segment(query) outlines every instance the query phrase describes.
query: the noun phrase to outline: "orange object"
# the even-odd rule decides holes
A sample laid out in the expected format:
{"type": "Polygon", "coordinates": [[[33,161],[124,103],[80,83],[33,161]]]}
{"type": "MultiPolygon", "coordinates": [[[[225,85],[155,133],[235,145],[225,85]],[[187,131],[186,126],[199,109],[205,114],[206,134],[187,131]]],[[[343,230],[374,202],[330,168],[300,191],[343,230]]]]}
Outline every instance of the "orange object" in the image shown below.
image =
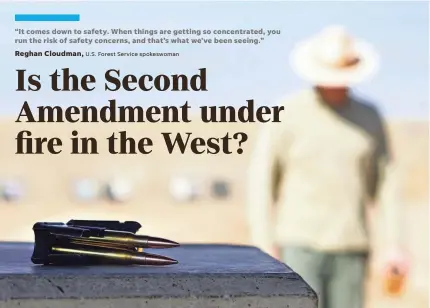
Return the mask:
{"type": "Polygon", "coordinates": [[[395,267],[388,271],[384,280],[384,290],[388,295],[395,296],[401,295],[403,293],[405,286],[405,275],[398,270],[398,269],[395,267]]]}

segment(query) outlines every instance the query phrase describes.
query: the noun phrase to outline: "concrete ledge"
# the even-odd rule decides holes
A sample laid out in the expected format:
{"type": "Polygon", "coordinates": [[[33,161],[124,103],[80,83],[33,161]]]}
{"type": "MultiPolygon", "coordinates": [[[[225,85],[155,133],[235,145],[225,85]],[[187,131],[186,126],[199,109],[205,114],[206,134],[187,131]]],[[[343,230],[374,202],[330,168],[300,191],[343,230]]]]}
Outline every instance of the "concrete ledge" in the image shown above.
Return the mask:
{"type": "Polygon", "coordinates": [[[192,298],[188,299],[180,298],[168,301],[160,299],[145,299],[135,298],[113,299],[94,299],[90,300],[84,299],[68,300],[70,299],[60,300],[40,300],[36,301],[26,300],[16,300],[0,303],[0,308],[44,308],[48,307],[69,308],[85,307],[96,308],[109,308],[113,307],[130,308],[186,308],[194,307],[197,308],[204,307],[212,308],[219,307],[240,308],[244,307],[249,308],[269,308],[273,307],[296,308],[316,308],[315,303],[311,299],[295,298],[291,298],[287,299],[283,297],[262,298],[254,297],[241,297],[239,298],[216,298],[212,299],[202,298],[192,298]]]}
{"type": "Polygon", "coordinates": [[[0,307],[144,307],[270,307],[317,308],[317,301],[315,293],[299,276],[286,266],[254,247],[221,245],[188,245],[178,248],[161,251],[165,255],[170,256],[178,260],[181,264],[165,267],[121,266],[84,267],[55,267],[35,266],[30,261],[33,245],[25,243],[1,243],[0,249],[0,307]]]}

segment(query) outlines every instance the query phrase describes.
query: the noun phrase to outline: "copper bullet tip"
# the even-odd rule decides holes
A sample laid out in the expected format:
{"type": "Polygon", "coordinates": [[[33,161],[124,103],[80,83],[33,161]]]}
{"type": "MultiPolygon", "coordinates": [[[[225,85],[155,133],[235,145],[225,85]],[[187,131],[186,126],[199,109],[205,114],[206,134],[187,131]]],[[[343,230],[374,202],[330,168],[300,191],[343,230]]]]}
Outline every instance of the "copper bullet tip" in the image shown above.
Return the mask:
{"type": "Polygon", "coordinates": [[[136,262],[138,260],[142,261],[142,263],[138,262],[138,263],[146,265],[150,265],[161,266],[169,265],[178,264],[178,261],[174,259],[164,256],[153,254],[145,253],[141,256],[135,257],[136,259],[135,258],[136,262]]]}
{"type": "Polygon", "coordinates": [[[171,248],[180,246],[180,244],[176,242],[166,239],[163,238],[153,237],[148,236],[148,240],[147,242],[148,248],[160,249],[165,248],[171,248]]]}

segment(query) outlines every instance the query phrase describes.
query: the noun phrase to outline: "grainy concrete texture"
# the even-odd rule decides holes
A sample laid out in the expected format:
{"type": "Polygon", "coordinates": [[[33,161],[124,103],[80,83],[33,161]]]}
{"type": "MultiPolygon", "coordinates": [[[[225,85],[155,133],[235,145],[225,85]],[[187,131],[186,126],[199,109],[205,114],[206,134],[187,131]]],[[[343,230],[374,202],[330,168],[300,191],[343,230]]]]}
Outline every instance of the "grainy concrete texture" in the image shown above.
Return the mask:
{"type": "Polygon", "coordinates": [[[186,245],[174,249],[151,251],[176,258],[180,264],[166,267],[124,266],[59,267],[53,266],[35,266],[30,261],[33,245],[28,243],[0,243],[0,307],[62,308],[81,307],[107,308],[112,307],[130,308],[151,307],[236,307],[262,307],[317,308],[317,299],[315,293],[301,278],[289,268],[256,248],[248,246],[210,245],[186,245]]]}

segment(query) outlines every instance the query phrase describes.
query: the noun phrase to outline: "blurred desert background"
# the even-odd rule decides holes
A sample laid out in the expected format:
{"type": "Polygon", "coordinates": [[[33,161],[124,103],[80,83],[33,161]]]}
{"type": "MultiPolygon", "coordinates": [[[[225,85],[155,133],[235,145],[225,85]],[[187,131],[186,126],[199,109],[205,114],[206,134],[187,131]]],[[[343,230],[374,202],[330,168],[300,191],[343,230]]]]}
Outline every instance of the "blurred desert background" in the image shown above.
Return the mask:
{"type": "MultiPolygon", "coordinates": [[[[143,226],[141,233],[166,237],[182,242],[228,243],[249,244],[248,231],[244,202],[247,164],[254,140],[257,126],[253,124],[203,124],[196,122],[178,125],[174,124],[124,124],[120,125],[68,124],[42,124],[26,125],[14,123],[12,119],[4,119],[0,124],[0,183],[6,184],[11,181],[19,185],[21,191],[14,201],[0,200],[0,241],[33,241],[32,224],[37,221],[66,221],[73,219],[139,220],[143,226]],[[192,132],[197,137],[222,137],[227,133],[246,132],[250,139],[243,144],[244,154],[218,155],[168,154],[159,132],[192,132]],[[60,137],[63,141],[63,152],[59,155],[15,155],[15,137],[18,132],[25,129],[31,130],[33,137],[60,137]],[[113,133],[126,130],[128,136],[136,138],[151,137],[154,142],[154,151],[149,155],[108,155],[106,138],[113,133]],[[72,130],[77,130],[81,137],[95,137],[98,141],[98,155],[70,155],[70,139],[72,130]],[[193,201],[177,202],[169,192],[172,179],[180,176],[194,183],[197,195],[193,201]],[[105,184],[116,179],[127,180],[130,198],[119,202],[106,198],[103,194],[105,184]],[[87,179],[100,194],[88,200],[79,200],[75,184],[81,179],[87,179]],[[227,183],[228,196],[214,195],[212,187],[215,180],[227,183]]],[[[404,235],[412,267],[406,293],[400,298],[388,298],[383,294],[378,277],[370,275],[367,308],[396,307],[406,307],[423,308],[428,306],[428,254],[429,250],[428,179],[428,122],[391,120],[388,124],[393,149],[401,171],[404,191],[403,220],[404,235]]],[[[377,258],[378,252],[384,249],[382,243],[378,242],[378,213],[377,209],[370,214],[373,222],[374,244],[377,258]]]]}

